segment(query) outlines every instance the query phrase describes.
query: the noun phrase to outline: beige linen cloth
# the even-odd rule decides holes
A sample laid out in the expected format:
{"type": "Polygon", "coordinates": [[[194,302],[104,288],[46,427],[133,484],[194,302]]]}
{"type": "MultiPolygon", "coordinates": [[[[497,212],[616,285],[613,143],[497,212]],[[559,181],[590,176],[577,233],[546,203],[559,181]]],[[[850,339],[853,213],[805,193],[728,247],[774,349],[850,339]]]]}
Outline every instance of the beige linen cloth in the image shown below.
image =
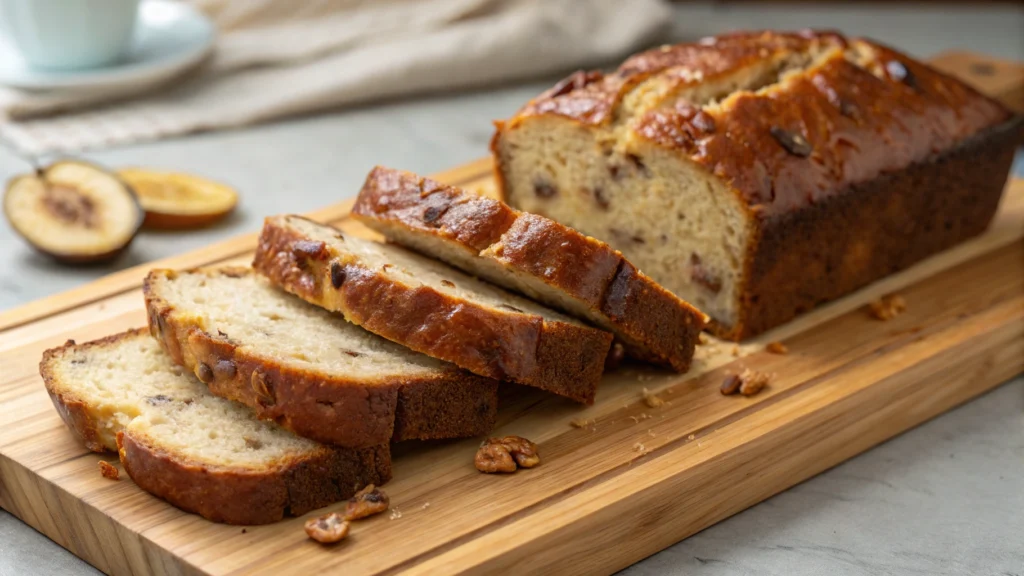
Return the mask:
{"type": "Polygon", "coordinates": [[[628,52],[655,43],[670,22],[671,8],[661,0],[192,0],[195,5],[213,20],[219,32],[214,53],[204,65],[186,76],[139,94],[121,92],[29,92],[0,88],[0,136],[23,154],[32,155],[119,145],[206,130],[241,126],[291,115],[403,95],[480,86],[608,62],[628,52]]]}

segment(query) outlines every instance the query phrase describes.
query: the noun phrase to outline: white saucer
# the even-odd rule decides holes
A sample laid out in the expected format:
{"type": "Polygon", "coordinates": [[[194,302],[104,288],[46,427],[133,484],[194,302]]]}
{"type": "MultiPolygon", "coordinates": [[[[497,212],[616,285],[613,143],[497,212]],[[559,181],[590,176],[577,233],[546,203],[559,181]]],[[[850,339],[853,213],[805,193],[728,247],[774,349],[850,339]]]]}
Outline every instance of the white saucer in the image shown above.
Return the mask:
{"type": "Polygon", "coordinates": [[[146,0],[139,6],[139,19],[132,48],[121,62],[104,68],[73,71],[48,71],[31,69],[23,61],[17,51],[0,37],[0,84],[24,89],[37,90],[59,89],[66,90],[85,90],[126,88],[135,88],[165,80],[197,64],[211,51],[216,35],[214,26],[205,16],[187,4],[165,0],[146,0]]]}

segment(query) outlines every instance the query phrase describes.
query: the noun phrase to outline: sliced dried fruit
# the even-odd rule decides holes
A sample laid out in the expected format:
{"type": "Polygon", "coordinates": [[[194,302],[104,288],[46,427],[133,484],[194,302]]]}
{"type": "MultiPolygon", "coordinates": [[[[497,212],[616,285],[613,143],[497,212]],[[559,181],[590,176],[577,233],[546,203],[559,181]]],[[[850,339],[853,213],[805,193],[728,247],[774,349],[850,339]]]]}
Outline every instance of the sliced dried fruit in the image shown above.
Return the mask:
{"type": "Polygon", "coordinates": [[[133,168],[118,170],[118,175],[132,187],[146,213],[145,226],[162,229],[184,229],[205,226],[223,218],[235,208],[238,198],[237,192],[229,186],[193,175],[133,168]]]}
{"type": "Polygon", "coordinates": [[[122,252],[135,236],[143,220],[143,213],[135,196],[129,187],[112,173],[97,166],[79,160],[62,160],[40,169],[34,174],[17,176],[8,182],[4,199],[4,212],[15,231],[35,248],[61,262],[74,263],[89,263],[110,260],[122,252]]]}

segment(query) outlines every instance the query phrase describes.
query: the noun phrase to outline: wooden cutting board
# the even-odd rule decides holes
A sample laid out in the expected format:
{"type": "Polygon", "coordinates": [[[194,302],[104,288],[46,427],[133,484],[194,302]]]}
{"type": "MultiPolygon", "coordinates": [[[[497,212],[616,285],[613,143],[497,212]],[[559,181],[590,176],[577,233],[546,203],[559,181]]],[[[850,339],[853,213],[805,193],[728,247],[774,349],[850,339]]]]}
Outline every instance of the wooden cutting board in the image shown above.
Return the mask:
{"type": "MultiPolygon", "coordinates": [[[[138,489],[124,474],[118,483],[100,477],[96,461],[116,458],[87,452],[65,428],[46,395],[36,368],[42,351],[72,338],[83,341],[146,323],[139,283],[150,266],[181,267],[248,261],[255,239],[251,235],[109,276],[92,284],[0,314],[0,506],[106,573],[322,574],[337,570],[348,574],[489,572],[612,573],[1002,383],[1024,369],[1024,180],[1010,183],[996,221],[983,236],[817,310],[740,347],[715,341],[698,349],[694,370],[684,376],[631,366],[605,376],[595,405],[587,409],[536,391],[513,388],[504,395],[497,434],[518,434],[539,442],[543,465],[508,476],[481,475],[471,465],[479,440],[398,445],[389,492],[393,512],[356,524],[348,540],[330,549],[307,540],[300,518],[248,529],[216,524],[176,509],[138,489]],[[723,397],[717,390],[725,375],[747,367],[776,374],[771,386],[755,397],[723,397]],[[863,305],[890,291],[905,296],[908,312],[886,323],[870,318],[863,305]],[[780,339],[790,348],[787,356],[766,353],[764,343],[780,339]],[[644,402],[644,389],[665,402],[657,407],[644,402]]],[[[1017,99],[1023,76],[1018,66],[955,53],[936,61],[991,93],[1017,99]]],[[[492,194],[490,162],[483,160],[439,175],[439,179],[492,194]]],[[[347,218],[348,203],[312,214],[356,234],[371,235],[347,218]]]]}

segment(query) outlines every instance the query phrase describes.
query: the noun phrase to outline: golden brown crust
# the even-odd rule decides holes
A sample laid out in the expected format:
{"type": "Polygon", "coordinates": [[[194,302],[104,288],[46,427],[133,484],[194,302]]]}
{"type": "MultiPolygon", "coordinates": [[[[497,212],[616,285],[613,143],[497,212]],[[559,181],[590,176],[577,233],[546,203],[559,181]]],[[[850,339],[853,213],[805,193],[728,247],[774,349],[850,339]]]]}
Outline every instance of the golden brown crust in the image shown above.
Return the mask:
{"type": "Polygon", "coordinates": [[[314,456],[283,461],[265,470],[217,468],[190,461],[151,445],[145,437],[137,437],[129,431],[118,433],[119,454],[122,464],[134,482],[143,489],[184,510],[198,514],[212,521],[243,525],[265,524],[277,521],[288,515],[298,515],[351,497],[360,486],[386,483],[391,477],[389,444],[357,449],[325,448],[314,456]]]}
{"type": "Polygon", "coordinates": [[[934,157],[853,187],[807,209],[793,212],[789,217],[764,223],[759,242],[751,246],[747,261],[748,271],[740,317],[732,327],[712,322],[711,332],[733,341],[750,337],[787,321],[821,303],[832,300],[983,232],[996,212],[1017,145],[1024,135],[1024,118],[1020,118],[984,132],[934,157]]]}
{"type": "MultiPolygon", "coordinates": [[[[329,444],[357,448],[385,443],[393,438],[397,423],[399,430],[435,431],[439,436],[400,436],[396,440],[411,438],[432,439],[473,436],[493,426],[497,403],[497,382],[453,369],[433,377],[404,377],[375,382],[341,377],[280,362],[238,346],[227,333],[209,334],[189,314],[180,314],[154,291],[153,285],[160,277],[176,274],[168,270],[153,270],[144,283],[150,330],[175,362],[193,371],[215,395],[237,401],[251,407],[260,418],[272,420],[302,436],[329,444]],[[402,390],[408,387],[415,388],[417,397],[431,397],[436,405],[445,409],[434,413],[425,413],[409,408],[398,409],[398,402],[407,396],[402,390]],[[455,397],[462,398],[463,404],[444,403],[455,397]],[[399,414],[410,421],[395,422],[399,414]]],[[[249,269],[204,270],[208,274],[249,274],[249,269]]]]}
{"type": "Polygon", "coordinates": [[[695,120],[695,108],[687,104],[657,107],[630,119],[632,132],[670,150],[676,150],[725,180],[752,206],[759,206],[759,216],[784,215],[843,190],[851,183],[871,180],[884,171],[898,169],[932,155],[981,130],[1009,120],[1010,111],[961,82],[883,45],[860,39],[847,39],[833,32],[808,31],[797,33],[763,32],[735,33],[686,44],[663,47],[632,56],[608,77],[594,76],[589,82],[564,82],[531,102],[498,130],[492,149],[504,128],[511,128],[530,117],[551,114],[589,125],[608,124],[630,89],[655,75],[665,82],[668,93],[791,54],[805,54],[813,50],[835,49],[831,55],[807,70],[787,78],[777,89],[743,93],[702,110],[714,120],[710,125],[695,120]],[[791,134],[807,141],[809,154],[792,154],[780,140],[791,134]],[[869,55],[863,65],[851,61],[851,50],[869,55]]]}
{"type": "Polygon", "coordinates": [[[846,38],[832,32],[804,31],[799,33],[743,32],[648,51],[631,57],[612,75],[578,73],[529,103],[513,119],[499,123],[491,143],[498,186],[503,195],[506,187],[501,147],[502,135],[535,118],[557,116],[585,128],[624,124],[629,135],[629,153],[647,145],[674,152],[723,181],[740,200],[753,226],[738,303],[739,320],[729,327],[714,322],[710,328],[718,335],[734,339],[755,335],[823,302],[832,299],[980,232],[989,222],[1001,192],[1015,143],[1000,128],[1014,122],[1008,109],[958,80],[876,42],[846,38]],[[805,68],[777,79],[767,86],[693,104],[678,95],[690,88],[761,66],[768,69],[792,56],[809,58],[805,68]],[[623,107],[636,88],[648,81],[657,82],[655,102],[629,111],[623,107]],[[947,161],[980,146],[991,156],[976,164],[962,163],[959,173],[952,173],[947,161]],[[911,175],[928,179],[932,190],[944,189],[945,200],[926,199],[923,185],[910,183],[911,175]],[[940,230],[916,225],[924,217],[940,230]],[[914,213],[909,207],[939,211],[914,213]],[[846,254],[850,245],[857,245],[859,252],[846,254]]]}
{"type": "Polygon", "coordinates": [[[287,291],[326,309],[343,313],[348,320],[386,338],[433,357],[448,361],[479,375],[535,386],[585,403],[592,403],[612,338],[611,334],[585,326],[553,321],[512,309],[507,312],[472,303],[425,286],[409,286],[393,280],[379,271],[367,268],[357,259],[326,245],[315,255],[294,248],[310,241],[286,223],[288,217],[268,218],[265,223],[253,265],[256,270],[287,291]],[[332,267],[337,271],[332,285],[332,267]]]}
{"type": "Polygon", "coordinates": [[[351,497],[358,488],[368,484],[383,484],[391,478],[390,449],[388,444],[358,449],[316,447],[298,456],[268,465],[236,468],[210,466],[195,462],[185,456],[161,449],[159,439],[151,440],[145,434],[113,430],[109,446],[100,430],[110,429],[110,423],[97,420],[92,411],[97,409],[75,396],[74,382],[65,382],[55,368],[57,362],[73,349],[79,351],[116,345],[119,341],[149,337],[144,329],[135,329],[79,345],[69,340],[65,345],[44,352],[40,371],[57,409],[69,427],[94,451],[117,451],[126,471],[140,487],[186,510],[197,513],[211,520],[236,524],[262,524],[279,520],[287,514],[296,515],[351,497]]]}
{"type": "Polygon", "coordinates": [[[40,373],[47,391],[56,410],[66,424],[83,442],[88,449],[95,452],[118,452],[114,430],[103,434],[105,427],[92,416],[87,403],[78,398],[74,391],[65,389],[53,368],[53,363],[74,348],[79,350],[107,346],[125,337],[132,337],[145,333],[147,329],[139,328],[123,333],[116,334],[78,345],[74,340],[69,340],[61,346],[44,351],[40,365],[40,373]]]}
{"type": "Polygon", "coordinates": [[[116,446],[112,446],[101,437],[96,421],[89,414],[86,404],[69,394],[53,392],[48,386],[47,391],[55,408],[65,423],[82,441],[89,450],[96,452],[111,452],[116,451],[116,446]]]}
{"type": "Polygon", "coordinates": [[[684,371],[689,368],[697,336],[707,320],[703,314],[638,271],[620,253],[606,244],[545,217],[517,211],[500,201],[473,194],[406,172],[377,166],[368,176],[352,211],[355,218],[371,227],[382,229],[395,225],[445,240],[475,256],[486,250],[506,268],[535,278],[581,302],[606,319],[606,326],[627,344],[631,355],[684,371]]]}
{"type": "Polygon", "coordinates": [[[738,192],[761,219],[782,216],[810,206],[845,190],[850,183],[869,181],[884,172],[899,170],[986,128],[1007,120],[1010,115],[1001,105],[977,94],[974,90],[896,52],[873,45],[878,58],[875,73],[848,61],[840,52],[806,73],[792,77],[776,91],[743,94],[714,109],[705,110],[714,120],[714,132],[699,129],[688,114],[677,109],[657,110],[647,114],[633,126],[638,135],[680,152],[722,178],[738,192]],[[891,77],[889,69],[905,69],[909,83],[891,77]],[[807,145],[805,149],[792,145],[792,139],[807,145]]]}
{"type": "Polygon", "coordinates": [[[698,42],[663,46],[636,54],[628,59],[613,73],[606,75],[598,71],[580,71],[574,73],[528,103],[509,122],[513,125],[529,116],[554,115],[561,116],[589,125],[609,124],[615,120],[615,112],[629,92],[646,80],[662,74],[670,87],[666,92],[673,92],[685,86],[712,81],[755,66],[767,60],[775,60],[797,51],[806,51],[813,45],[847,47],[846,39],[834,32],[808,32],[798,33],[762,32],[739,32],[703,39],[698,42]]]}

